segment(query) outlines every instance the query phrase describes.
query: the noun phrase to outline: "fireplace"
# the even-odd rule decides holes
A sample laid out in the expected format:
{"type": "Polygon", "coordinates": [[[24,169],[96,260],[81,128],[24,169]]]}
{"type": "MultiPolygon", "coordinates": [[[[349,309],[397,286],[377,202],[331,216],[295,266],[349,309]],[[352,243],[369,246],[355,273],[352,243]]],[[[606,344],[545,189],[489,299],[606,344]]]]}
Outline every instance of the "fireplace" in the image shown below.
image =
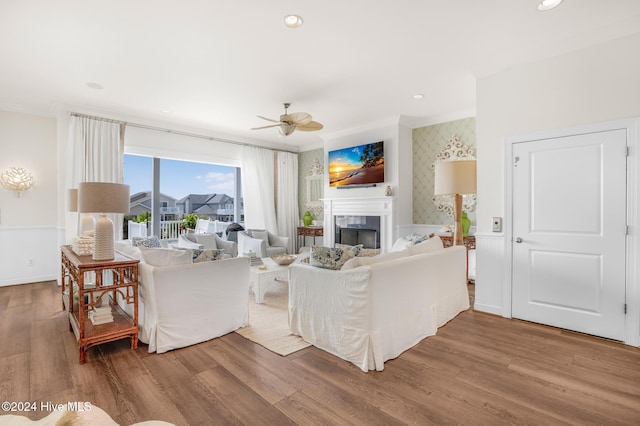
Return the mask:
{"type": "Polygon", "coordinates": [[[360,198],[324,199],[324,226],[325,244],[331,246],[337,243],[352,245],[362,244],[367,248],[380,248],[382,252],[389,252],[394,240],[394,218],[395,202],[394,197],[368,197],[360,198]]]}
{"type": "Polygon", "coordinates": [[[380,216],[347,216],[343,215],[334,217],[335,227],[335,243],[339,243],[349,245],[356,245],[361,244],[366,248],[371,248],[375,249],[380,248],[380,216]]]}

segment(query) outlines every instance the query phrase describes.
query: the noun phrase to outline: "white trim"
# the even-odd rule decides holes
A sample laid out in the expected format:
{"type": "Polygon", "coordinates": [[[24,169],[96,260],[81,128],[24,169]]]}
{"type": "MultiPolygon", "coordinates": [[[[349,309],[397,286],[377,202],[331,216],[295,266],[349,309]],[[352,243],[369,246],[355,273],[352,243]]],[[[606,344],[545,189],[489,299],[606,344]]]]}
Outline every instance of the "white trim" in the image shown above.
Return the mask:
{"type": "Polygon", "coordinates": [[[640,135],[640,118],[629,118],[614,121],[576,126],[569,128],[549,130],[507,137],[504,146],[504,159],[505,163],[504,184],[505,225],[504,254],[505,259],[503,285],[503,316],[511,318],[512,312],[511,302],[512,290],[512,268],[513,256],[511,243],[513,236],[512,228],[513,224],[513,179],[511,161],[514,144],[536,140],[562,137],[597,132],[625,129],[627,133],[627,142],[630,152],[627,161],[627,224],[630,230],[627,240],[626,271],[626,297],[627,311],[624,343],[633,346],[640,346],[640,273],[638,262],[640,255],[640,209],[639,198],[640,160],[638,139],[640,135]]]}

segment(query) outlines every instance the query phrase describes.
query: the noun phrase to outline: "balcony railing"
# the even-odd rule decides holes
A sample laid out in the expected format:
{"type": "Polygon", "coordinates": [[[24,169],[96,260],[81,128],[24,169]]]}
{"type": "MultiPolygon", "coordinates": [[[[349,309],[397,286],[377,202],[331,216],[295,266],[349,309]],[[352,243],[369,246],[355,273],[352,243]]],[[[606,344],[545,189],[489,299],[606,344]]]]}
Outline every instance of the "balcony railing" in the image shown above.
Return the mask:
{"type": "MultiPolygon", "coordinates": [[[[175,220],[171,221],[160,221],[160,239],[178,239],[179,235],[185,231],[181,229],[182,220],[175,220]]],[[[133,221],[128,221],[128,238],[137,237],[145,237],[149,235],[149,230],[153,229],[152,222],[142,222],[138,223],[133,221]]],[[[212,221],[210,222],[208,232],[224,232],[229,224],[233,222],[212,221]]]]}

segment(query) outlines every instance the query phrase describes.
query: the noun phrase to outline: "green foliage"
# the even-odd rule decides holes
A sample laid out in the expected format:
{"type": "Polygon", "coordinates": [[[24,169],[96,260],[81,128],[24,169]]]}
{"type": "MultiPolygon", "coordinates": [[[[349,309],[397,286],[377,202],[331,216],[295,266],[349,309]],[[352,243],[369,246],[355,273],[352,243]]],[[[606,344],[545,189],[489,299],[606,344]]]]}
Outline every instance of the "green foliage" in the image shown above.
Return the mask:
{"type": "Polygon", "coordinates": [[[190,213],[183,216],[183,220],[182,221],[185,227],[186,228],[191,229],[195,229],[198,218],[199,219],[198,215],[194,213],[190,213]]]}
{"type": "Polygon", "coordinates": [[[151,220],[151,216],[152,216],[150,212],[144,212],[137,216],[137,221],[138,223],[145,222],[150,222],[151,220]]]}
{"type": "Polygon", "coordinates": [[[383,145],[382,141],[377,143],[373,143],[368,145],[363,149],[360,159],[363,168],[373,167],[384,162],[383,151],[383,145]]]}

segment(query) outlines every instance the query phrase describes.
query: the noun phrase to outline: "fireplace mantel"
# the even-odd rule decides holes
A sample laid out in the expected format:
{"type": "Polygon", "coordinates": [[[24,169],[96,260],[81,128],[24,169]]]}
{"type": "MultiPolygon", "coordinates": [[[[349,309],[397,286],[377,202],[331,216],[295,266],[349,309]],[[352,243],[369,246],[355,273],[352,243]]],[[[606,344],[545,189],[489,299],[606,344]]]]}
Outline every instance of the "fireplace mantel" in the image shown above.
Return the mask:
{"type": "Polygon", "coordinates": [[[394,239],[395,207],[395,198],[391,196],[386,196],[382,197],[345,198],[329,199],[322,199],[324,206],[324,228],[325,242],[330,246],[334,246],[335,242],[334,232],[335,226],[335,216],[380,216],[380,245],[382,253],[389,252],[393,244],[394,239]]]}

